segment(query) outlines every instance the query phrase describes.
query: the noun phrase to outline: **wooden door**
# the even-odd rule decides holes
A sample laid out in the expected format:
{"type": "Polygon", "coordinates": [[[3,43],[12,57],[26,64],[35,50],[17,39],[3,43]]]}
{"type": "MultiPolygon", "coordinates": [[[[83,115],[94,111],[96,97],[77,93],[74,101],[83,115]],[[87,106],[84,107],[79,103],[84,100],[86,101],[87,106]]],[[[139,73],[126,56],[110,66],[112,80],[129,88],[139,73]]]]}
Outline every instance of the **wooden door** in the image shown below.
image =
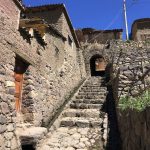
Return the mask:
{"type": "Polygon", "coordinates": [[[17,112],[21,111],[22,98],[23,82],[24,73],[25,73],[29,65],[19,57],[16,57],[15,64],[14,76],[15,80],[15,104],[16,110],[17,112]]]}
{"type": "Polygon", "coordinates": [[[22,93],[23,79],[23,74],[15,73],[15,104],[16,110],[18,113],[21,109],[22,97],[22,93]]]}

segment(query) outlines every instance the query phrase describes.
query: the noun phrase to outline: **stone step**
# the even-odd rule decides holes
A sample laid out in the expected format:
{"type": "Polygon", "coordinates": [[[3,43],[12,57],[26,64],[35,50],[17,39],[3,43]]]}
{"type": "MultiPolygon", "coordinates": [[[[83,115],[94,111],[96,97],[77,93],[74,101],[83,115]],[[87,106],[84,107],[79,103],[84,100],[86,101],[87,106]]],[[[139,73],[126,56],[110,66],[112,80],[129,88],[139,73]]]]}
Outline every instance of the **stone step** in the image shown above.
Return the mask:
{"type": "Polygon", "coordinates": [[[80,117],[81,118],[77,117],[64,117],[61,121],[60,126],[63,127],[76,127],[74,126],[82,128],[91,127],[98,127],[102,126],[102,119],[98,118],[100,119],[91,118],[87,118],[89,119],[82,117],[84,118],[80,117]]]}
{"type": "Polygon", "coordinates": [[[77,103],[71,103],[70,106],[70,108],[79,109],[101,109],[102,108],[102,104],[91,104],[79,103],[75,104],[77,103]]]}
{"type": "Polygon", "coordinates": [[[72,103],[79,103],[92,104],[103,104],[105,100],[106,99],[76,99],[78,100],[73,100],[72,103]]]}
{"type": "Polygon", "coordinates": [[[86,87],[94,88],[98,88],[103,86],[101,85],[84,85],[82,86],[88,88],[86,87]]]}
{"type": "Polygon", "coordinates": [[[68,109],[64,112],[63,116],[66,117],[80,117],[95,118],[100,118],[100,116],[101,112],[97,109],[85,109],[81,110],[80,108],[80,110],[76,109],[68,109]]]}
{"type": "Polygon", "coordinates": [[[83,88],[85,89],[80,89],[79,92],[94,92],[92,93],[101,92],[107,92],[107,90],[105,89],[89,89],[83,88]]]}
{"type": "Polygon", "coordinates": [[[78,95],[91,95],[89,96],[95,95],[93,96],[100,95],[106,95],[108,93],[106,92],[88,92],[84,91],[86,92],[79,92],[78,95]]]}
{"type": "Polygon", "coordinates": [[[105,87],[91,87],[87,86],[83,86],[82,85],[81,90],[107,90],[107,88],[105,87]]]}
{"type": "Polygon", "coordinates": [[[74,98],[79,99],[105,99],[107,97],[104,95],[78,95],[74,98]]]}
{"type": "Polygon", "coordinates": [[[91,83],[85,83],[84,86],[99,86],[103,83],[100,82],[95,84],[91,83]]]}
{"type": "Polygon", "coordinates": [[[28,128],[24,129],[25,128],[19,129],[16,131],[18,136],[19,136],[21,140],[23,145],[27,145],[33,143],[33,142],[41,140],[46,135],[48,131],[47,128],[41,127],[32,127],[28,128]]]}

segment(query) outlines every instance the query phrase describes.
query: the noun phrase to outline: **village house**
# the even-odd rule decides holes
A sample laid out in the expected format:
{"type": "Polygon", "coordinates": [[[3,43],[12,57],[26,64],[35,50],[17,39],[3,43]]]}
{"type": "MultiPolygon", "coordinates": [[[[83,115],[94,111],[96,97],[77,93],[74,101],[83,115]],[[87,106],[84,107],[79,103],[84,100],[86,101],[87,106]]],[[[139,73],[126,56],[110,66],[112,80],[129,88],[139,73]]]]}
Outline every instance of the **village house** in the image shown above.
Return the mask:
{"type": "Polygon", "coordinates": [[[135,20],[132,26],[131,33],[132,40],[137,41],[141,41],[150,40],[150,18],[141,18],[143,19],[139,19],[135,20]]]}
{"type": "Polygon", "coordinates": [[[72,25],[65,7],[63,4],[43,6],[32,8],[24,8],[20,2],[16,0],[12,1],[8,0],[0,2],[0,33],[1,59],[0,57],[1,64],[0,68],[1,80],[1,90],[0,94],[1,98],[0,133],[1,133],[0,138],[1,140],[0,149],[19,149],[20,145],[21,145],[18,139],[23,134],[22,128],[31,127],[39,127],[48,125],[51,119],[63,104],[74,88],[81,82],[85,75],[82,64],[82,54],[79,50],[79,44],[72,25]],[[26,17],[20,16],[21,12],[24,14],[26,13],[26,17]],[[16,127],[18,131],[16,134],[16,127]],[[46,17],[45,14],[49,14],[46,17]]]}
{"type": "MultiPolygon", "coordinates": [[[[64,4],[53,4],[31,7],[24,7],[21,0],[0,0],[0,7],[0,81],[0,150],[36,150],[46,150],[42,140],[49,136],[60,127],[66,127],[68,132],[71,128],[76,127],[73,133],[75,138],[82,142],[79,138],[82,135],[76,136],[77,127],[79,127],[80,132],[84,134],[83,128],[93,136],[89,139],[84,137],[83,141],[85,140],[88,144],[79,143],[74,143],[73,150],[78,149],[84,149],[84,146],[91,146],[96,142],[95,138],[103,138],[101,142],[101,147],[106,147],[108,137],[108,114],[100,109],[104,103],[108,92],[105,84],[103,84],[103,78],[108,73],[110,77],[110,67],[115,75],[112,67],[116,66],[119,50],[123,48],[134,49],[138,49],[138,44],[135,43],[132,45],[121,42],[111,44],[111,40],[115,40],[121,41],[123,29],[105,30],[97,30],[89,28],[75,30],[69,16],[66,8],[64,4]],[[87,139],[93,144],[89,145],[87,139]],[[93,135],[98,133],[97,137],[93,135]],[[68,104],[68,108],[66,108],[66,104],[68,104]],[[72,102],[68,103],[69,99],[72,102]]],[[[135,21],[132,28],[133,40],[142,40],[149,39],[149,19],[135,21]],[[141,28],[138,24],[144,23],[145,26],[141,28]]],[[[124,54],[120,60],[120,68],[124,68],[123,63],[130,65],[128,60],[132,59],[128,54],[124,54]],[[124,62],[124,58],[129,59],[124,62]]],[[[148,64],[148,56],[143,53],[145,64],[144,72],[148,64]]],[[[118,74],[118,81],[124,79],[120,79],[118,74]]],[[[140,82],[140,87],[144,84],[140,82]]],[[[72,144],[73,142],[67,142],[66,143],[72,144]]],[[[67,147],[65,144],[64,149],[67,147]]],[[[133,61],[133,66],[135,65],[133,61]]],[[[116,82],[113,86],[117,84],[116,82]]],[[[61,136],[63,137],[64,133],[61,136]]]]}

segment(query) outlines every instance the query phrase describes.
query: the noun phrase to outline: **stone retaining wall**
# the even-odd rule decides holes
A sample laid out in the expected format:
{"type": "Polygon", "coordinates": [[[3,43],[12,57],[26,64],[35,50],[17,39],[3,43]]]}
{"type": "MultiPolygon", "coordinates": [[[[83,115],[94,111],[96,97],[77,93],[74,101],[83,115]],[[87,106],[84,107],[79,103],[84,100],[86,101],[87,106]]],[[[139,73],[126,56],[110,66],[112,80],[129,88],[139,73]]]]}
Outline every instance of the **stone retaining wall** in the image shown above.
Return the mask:
{"type": "Polygon", "coordinates": [[[136,110],[132,110],[120,111],[119,109],[118,117],[119,127],[122,140],[122,150],[149,150],[150,146],[150,108],[146,108],[145,110],[141,112],[137,112],[136,110]]]}
{"type": "Polygon", "coordinates": [[[150,124],[149,119],[150,121],[150,117],[149,113],[150,109],[148,108],[140,112],[136,111],[138,110],[133,110],[129,109],[122,111],[122,110],[118,108],[118,103],[121,97],[125,97],[127,96],[131,97],[135,97],[141,94],[147,89],[149,89],[150,85],[150,50],[149,45],[146,44],[148,43],[144,43],[138,42],[140,43],[133,42],[125,43],[121,42],[117,41],[119,42],[112,43],[111,47],[113,59],[112,60],[112,65],[113,71],[111,75],[113,90],[116,104],[118,123],[120,133],[122,142],[122,150],[148,150],[150,147],[149,134],[150,136],[150,124]]]}

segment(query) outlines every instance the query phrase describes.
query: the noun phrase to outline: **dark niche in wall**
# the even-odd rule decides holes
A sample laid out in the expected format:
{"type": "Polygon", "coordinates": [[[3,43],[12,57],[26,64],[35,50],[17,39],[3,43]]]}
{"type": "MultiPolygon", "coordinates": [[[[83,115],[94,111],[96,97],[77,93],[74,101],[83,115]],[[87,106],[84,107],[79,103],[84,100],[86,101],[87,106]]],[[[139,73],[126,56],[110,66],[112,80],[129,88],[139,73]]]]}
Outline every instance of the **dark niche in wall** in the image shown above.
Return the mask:
{"type": "Polygon", "coordinates": [[[105,61],[103,57],[99,55],[96,55],[92,56],[90,60],[90,64],[91,76],[104,76],[105,74],[105,68],[106,66],[105,61]]]}
{"type": "Polygon", "coordinates": [[[22,145],[22,150],[36,150],[32,144],[28,144],[30,145],[22,145]]]}

